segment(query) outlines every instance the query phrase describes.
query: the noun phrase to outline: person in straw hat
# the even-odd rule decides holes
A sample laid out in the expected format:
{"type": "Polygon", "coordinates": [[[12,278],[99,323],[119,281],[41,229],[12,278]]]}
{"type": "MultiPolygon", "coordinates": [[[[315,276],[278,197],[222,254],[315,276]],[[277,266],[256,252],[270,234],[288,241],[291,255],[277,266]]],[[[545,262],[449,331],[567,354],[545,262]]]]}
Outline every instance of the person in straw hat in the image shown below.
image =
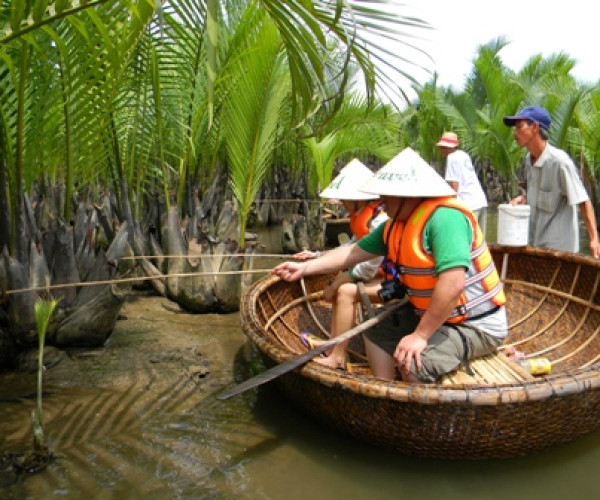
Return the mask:
{"type": "MultiPolygon", "coordinates": [[[[352,244],[372,231],[389,218],[378,195],[365,193],[359,189],[374,173],[358,159],[352,159],[340,172],[320,195],[323,198],[340,200],[350,215],[350,228],[352,232],[352,238],[346,245],[352,244]]],[[[332,303],[332,319],[330,335],[334,337],[353,327],[355,303],[361,301],[357,283],[364,283],[366,293],[373,302],[379,301],[377,293],[382,279],[380,268],[382,257],[376,257],[359,263],[345,271],[339,273],[336,278],[324,291],[324,298],[332,303]]],[[[335,346],[332,351],[316,361],[332,368],[345,368],[347,361],[347,343],[342,343],[335,346]]],[[[323,340],[309,332],[302,332],[301,337],[302,343],[309,348],[315,347],[321,344],[323,340]]],[[[318,257],[321,253],[305,251],[292,256],[300,260],[318,257]]]]}
{"type": "Polygon", "coordinates": [[[455,199],[456,192],[411,148],[406,148],[383,167],[361,187],[363,192],[381,195],[391,219],[351,246],[337,248],[314,260],[303,262],[284,262],[270,271],[288,281],[297,280],[304,276],[332,272],[380,254],[391,264],[395,272],[391,283],[382,284],[382,298],[407,296],[410,302],[394,317],[383,321],[365,333],[365,344],[370,365],[376,378],[393,379],[399,374],[407,382],[433,382],[446,373],[453,371],[463,362],[470,371],[468,360],[494,352],[508,333],[503,288],[480,228],[471,210],[455,199]]]}
{"type": "Polygon", "coordinates": [[[471,209],[477,218],[484,236],[486,232],[486,222],[487,198],[478,178],[470,157],[466,152],[458,149],[459,143],[457,134],[453,132],[444,132],[441,138],[436,144],[440,149],[440,152],[446,163],[444,176],[449,185],[457,192],[457,199],[462,202],[471,209]]]}

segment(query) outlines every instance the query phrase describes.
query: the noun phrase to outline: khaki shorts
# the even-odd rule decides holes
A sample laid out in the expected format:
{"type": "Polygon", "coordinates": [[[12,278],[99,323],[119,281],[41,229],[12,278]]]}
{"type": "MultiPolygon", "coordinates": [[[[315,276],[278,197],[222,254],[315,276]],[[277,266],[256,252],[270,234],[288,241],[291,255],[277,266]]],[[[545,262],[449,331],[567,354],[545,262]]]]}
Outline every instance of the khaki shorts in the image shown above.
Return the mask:
{"type": "MultiPolygon", "coordinates": [[[[441,376],[458,368],[465,358],[465,347],[459,331],[464,335],[468,348],[468,355],[469,359],[486,355],[495,351],[503,340],[487,334],[467,324],[462,323],[453,325],[443,324],[429,340],[427,346],[421,354],[422,369],[418,371],[413,361],[410,372],[422,382],[435,382],[441,376]]],[[[393,315],[367,331],[364,335],[372,342],[392,356],[400,340],[405,336],[412,333],[418,325],[420,319],[416,314],[412,306],[407,305],[393,315]]]]}

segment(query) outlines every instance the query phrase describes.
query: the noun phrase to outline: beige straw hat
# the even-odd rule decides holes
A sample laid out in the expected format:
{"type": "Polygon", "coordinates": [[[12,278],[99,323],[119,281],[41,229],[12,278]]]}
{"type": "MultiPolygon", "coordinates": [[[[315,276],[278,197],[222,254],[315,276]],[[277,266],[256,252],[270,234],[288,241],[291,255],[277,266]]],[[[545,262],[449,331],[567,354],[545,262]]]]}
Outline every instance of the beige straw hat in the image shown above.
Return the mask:
{"type": "Polygon", "coordinates": [[[329,185],[328,187],[321,192],[320,196],[324,198],[344,200],[362,200],[377,199],[379,196],[375,194],[367,194],[359,189],[365,182],[373,176],[373,172],[361,162],[357,159],[354,159],[346,165],[329,185]]]}
{"type": "Polygon", "coordinates": [[[444,132],[438,143],[436,143],[436,146],[448,147],[449,148],[455,148],[460,144],[456,133],[450,132],[444,132]]]}
{"type": "Polygon", "coordinates": [[[381,195],[400,197],[431,197],[454,196],[457,194],[447,183],[420,155],[410,148],[406,148],[391,160],[378,171],[361,187],[361,191],[381,195]]]}

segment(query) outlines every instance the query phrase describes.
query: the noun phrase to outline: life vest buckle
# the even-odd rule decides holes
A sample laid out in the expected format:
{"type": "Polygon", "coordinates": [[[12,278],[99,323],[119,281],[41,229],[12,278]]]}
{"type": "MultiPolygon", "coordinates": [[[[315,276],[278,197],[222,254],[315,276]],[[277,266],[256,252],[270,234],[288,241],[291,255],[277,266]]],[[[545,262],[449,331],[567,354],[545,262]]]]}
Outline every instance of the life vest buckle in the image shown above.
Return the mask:
{"type": "Polygon", "coordinates": [[[467,313],[467,308],[465,304],[460,304],[462,305],[457,306],[455,310],[456,310],[457,315],[462,316],[466,315],[467,313]]]}

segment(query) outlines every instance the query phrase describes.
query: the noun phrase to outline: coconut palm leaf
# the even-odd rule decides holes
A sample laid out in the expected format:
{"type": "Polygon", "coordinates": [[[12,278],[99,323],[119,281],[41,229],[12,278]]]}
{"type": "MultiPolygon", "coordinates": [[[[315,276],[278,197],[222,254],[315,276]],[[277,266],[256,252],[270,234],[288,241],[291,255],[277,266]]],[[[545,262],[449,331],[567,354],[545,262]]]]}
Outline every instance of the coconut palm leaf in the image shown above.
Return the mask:
{"type": "Polygon", "coordinates": [[[515,142],[510,129],[503,124],[503,117],[514,113],[525,97],[518,76],[503,64],[498,52],[507,44],[502,37],[479,47],[474,63],[474,70],[467,82],[466,93],[477,95],[477,100],[472,109],[463,99],[462,109],[453,108],[443,104],[438,100],[439,107],[449,119],[451,126],[455,126],[465,135],[466,147],[474,158],[479,161],[489,160],[496,170],[505,176],[510,182],[508,189],[512,194],[516,194],[516,178],[514,174],[524,153],[515,142]],[[459,117],[463,115],[462,124],[459,117]]]}
{"type": "MultiPolygon", "coordinates": [[[[105,137],[111,109],[119,105],[118,86],[136,42],[154,11],[154,6],[146,0],[124,4],[115,0],[83,5],[76,2],[80,8],[70,11],[68,2],[57,3],[37,20],[34,16],[31,24],[26,10],[18,14],[24,16],[19,26],[27,25],[18,40],[6,38],[1,50],[2,60],[11,76],[6,93],[17,96],[16,107],[24,111],[15,116],[23,116],[22,127],[9,107],[5,113],[11,143],[20,145],[15,150],[14,175],[14,191],[18,193],[26,188],[44,172],[52,172],[54,179],[64,180],[69,193],[75,178],[85,182],[99,175],[113,159],[114,149],[105,148],[105,137]],[[16,48],[19,44],[26,44],[29,55],[26,64],[17,65],[16,48]],[[28,173],[24,183],[20,185],[21,172],[28,173]],[[18,167],[22,160],[23,168],[18,167]]],[[[11,21],[11,27],[14,33],[15,21],[11,21]]],[[[19,61],[24,61],[22,49],[19,61]]],[[[68,206],[64,215],[69,216],[68,206]]]]}
{"type": "Polygon", "coordinates": [[[290,0],[283,2],[279,0],[260,0],[261,5],[267,10],[279,29],[287,51],[294,92],[299,97],[305,112],[332,100],[334,105],[328,108],[332,111],[337,110],[350,86],[350,61],[357,64],[363,75],[368,98],[372,99],[377,83],[392,96],[391,103],[404,96],[397,83],[399,75],[414,82],[409,69],[416,66],[406,52],[416,55],[421,52],[417,45],[410,43],[410,37],[429,27],[427,23],[415,18],[399,15],[403,5],[385,0],[359,1],[316,1],[290,0]],[[389,68],[390,72],[375,72],[373,57],[389,68]],[[328,48],[333,46],[340,50],[342,57],[332,57],[328,48]],[[402,43],[407,52],[398,49],[398,42],[402,43]],[[315,103],[315,96],[322,98],[315,103]]]}
{"type": "MultiPolygon", "coordinates": [[[[403,119],[407,122],[403,130],[404,142],[420,152],[424,159],[430,162],[437,158],[439,153],[434,145],[439,138],[441,130],[445,130],[447,120],[436,106],[436,102],[438,95],[443,95],[443,88],[438,86],[437,75],[434,75],[432,79],[420,88],[416,88],[418,97],[417,102],[403,112],[403,119]]],[[[448,94],[452,91],[446,91],[448,94]]]]}
{"type": "Polygon", "coordinates": [[[552,125],[550,129],[550,134],[551,142],[557,147],[567,150],[571,150],[568,140],[569,136],[569,132],[575,121],[575,113],[579,104],[583,97],[589,90],[587,87],[577,87],[560,85],[557,89],[561,95],[561,102],[554,108],[549,108],[552,119],[552,125]]]}
{"type": "Polygon", "coordinates": [[[336,160],[349,160],[354,156],[361,158],[375,158],[384,162],[392,158],[400,150],[400,120],[399,115],[388,106],[380,103],[374,106],[370,106],[366,97],[360,94],[348,95],[334,119],[328,122],[325,134],[319,137],[309,137],[303,141],[309,152],[312,163],[309,187],[313,195],[328,185],[331,181],[336,160]]]}
{"type": "Polygon", "coordinates": [[[179,0],[163,7],[164,31],[157,24],[153,24],[158,75],[161,98],[160,110],[156,109],[156,115],[160,112],[161,120],[160,149],[165,152],[157,159],[163,166],[165,162],[178,174],[177,203],[182,213],[185,197],[186,179],[209,178],[213,170],[221,142],[220,122],[214,123],[227,90],[228,83],[219,78],[229,58],[230,39],[235,35],[236,25],[234,21],[239,19],[238,12],[246,7],[246,2],[223,2],[219,6],[232,16],[218,15],[219,46],[213,47],[215,51],[209,69],[206,38],[207,22],[207,2],[179,0]],[[209,84],[209,72],[214,72],[214,80],[209,84]],[[214,95],[212,104],[209,97],[210,92],[214,95]]]}
{"type": "Polygon", "coordinates": [[[584,91],[575,111],[574,116],[575,125],[570,128],[568,140],[569,150],[573,152],[573,157],[576,158],[581,166],[586,165],[592,178],[597,178],[599,174],[600,156],[600,86],[597,85],[584,91]]]}
{"type": "Polygon", "coordinates": [[[280,51],[280,39],[274,24],[265,17],[255,31],[253,38],[247,38],[246,49],[230,67],[229,78],[237,84],[226,100],[223,122],[225,130],[232,191],[238,203],[238,214],[240,225],[240,247],[245,246],[245,227],[251,205],[254,201],[272,161],[282,105],[291,93],[291,83],[285,57],[280,51]]]}
{"type": "Polygon", "coordinates": [[[14,1],[10,3],[10,8],[0,8],[0,25],[3,29],[0,32],[0,45],[7,44],[16,39],[22,38],[27,34],[38,29],[43,26],[50,24],[57,20],[62,19],[87,9],[92,9],[111,0],[79,0],[63,1],[59,0],[55,2],[48,0],[35,0],[31,2],[19,1],[14,1]]]}
{"type": "Polygon", "coordinates": [[[116,127],[119,131],[121,149],[123,153],[123,169],[129,186],[133,189],[135,202],[133,209],[134,218],[138,221],[142,213],[141,201],[145,192],[162,188],[167,201],[166,191],[168,179],[166,163],[164,157],[162,130],[159,126],[160,120],[157,102],[160,102],[160,96],[156,95],[157,82],[154,39],[148,29],[143,35],[136,47],[135,52],[120,85],[120,93],[130,96],[126,106],[121,106],[115,116],[116,127]]]}

